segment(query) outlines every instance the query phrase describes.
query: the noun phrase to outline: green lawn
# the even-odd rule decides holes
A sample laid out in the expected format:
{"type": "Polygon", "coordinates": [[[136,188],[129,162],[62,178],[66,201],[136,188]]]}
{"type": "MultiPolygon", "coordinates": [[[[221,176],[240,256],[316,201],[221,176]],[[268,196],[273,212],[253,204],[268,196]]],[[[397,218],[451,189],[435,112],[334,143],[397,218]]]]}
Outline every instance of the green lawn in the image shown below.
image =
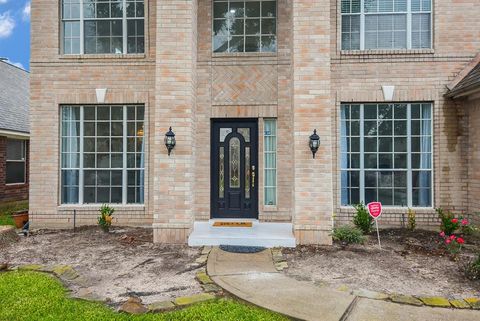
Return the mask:
{"type": "Polygon", "coordinates": [[[98,320],[130,320],[134,321],[141,320],[166,320],[199,321],[203,320],[208,321],[220,320],[224,321],[235,320],[289,320],[284,317],[274,313],[228,299],[220,299],[194,305],[184,309],[161,314],[154,314],[150,313],[139,316],[134,316],[122,313],[118,313],[103,304],[77,300],[69,298],[66,290],[60,282],[52,276],[43,273],[14,271],[10,272],[0,273],[0,320],[16,321],[21,320],[33,320],[37,321],[50,320],[54,321],[61,320],[77,320],[81,321],[98,320]]]}
{"type": "Polygon", "coordinates": [[[14,225],[13,219],[11,217],[12,213],[13,213],[20,210],[28,209],[28,201],[23,201],[21,202],[16,202],[4,203],[0,204],[0,225],[14,225]]]}

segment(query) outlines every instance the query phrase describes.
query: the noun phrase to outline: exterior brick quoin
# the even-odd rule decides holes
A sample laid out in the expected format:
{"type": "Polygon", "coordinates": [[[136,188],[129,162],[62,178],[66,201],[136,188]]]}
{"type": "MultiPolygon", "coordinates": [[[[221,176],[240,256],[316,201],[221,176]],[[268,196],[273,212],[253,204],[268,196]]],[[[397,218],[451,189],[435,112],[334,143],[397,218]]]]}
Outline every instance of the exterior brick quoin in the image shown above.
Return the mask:
{"type": "MultiPolygon", "coordinates": [[[[480,189],[478,173],[479,146],[475,140],[480,119],[478,98],[457,102],[445,97],[446,86],[472,59],[480,50],[480,24],[477,0],[435,0],[433,14],[433,48],[425,50],[342,51],[340,1],[277,0],[277,53],[212,53],[212,0],[181,1],[167,0],[159,1],[147,0],[146,54],[122,55],[65,56],[60,53],[59,1],[38,0],[32,2],[31,121],[30,212],[33,227],[72,227],[72,211],[76,208],[78,224],[95,224],[98,208],[90,205],[62,205],[60,201],[59,158],[59,106],[65,104],[97,104],[95,88],[107,88],[105,104],[145,104],[145,146],[145,203],[141,205],[116,205],[115,224],[153,227],[155,243],[185,243],[195,221],[207,221],[210,217],[210,158],[211,120],[218,118],[257,118],[259,126],[259,221],[292,222],[298,244],[331,244],[330,231],[334,225],[351,223],[353,208],[340,206],[340,104],[349,102],[364,103],[385,102],[381,85],[395,85],[394,102],[431,102],[433,106],[433,143],[434,207],[445,207],[461,214],[480,212],[480,189]],[[277,119],[277,202],[275,206],[264,205],[263,158],[263,121],[270,118],[277,119]],[[163,141],[164,135],[171,125],[176,134],[177,145],[169,158],[163,141]],[[314,160],[308,146],[308,138],[315,128],[321,137],[321,147],[314,160]]],[[[382,218],[382,226],[401,226],[406,214],[405,208],[387,208],[382,218]]],[[[433,207],[416,209],[418,225],[429,227],[439,224],[433,207]]]]}

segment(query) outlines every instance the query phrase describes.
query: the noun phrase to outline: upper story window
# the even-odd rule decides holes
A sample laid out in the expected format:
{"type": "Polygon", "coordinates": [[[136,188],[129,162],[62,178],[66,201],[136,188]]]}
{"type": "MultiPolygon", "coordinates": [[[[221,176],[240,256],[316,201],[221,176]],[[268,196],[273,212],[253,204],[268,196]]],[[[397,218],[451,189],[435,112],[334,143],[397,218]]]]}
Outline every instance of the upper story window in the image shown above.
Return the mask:
{"type": "Polygon", "coordinates": [[[62,0],[62,32],[63,54],[110,54],[143,53],[145,40],[144,33],[144,0],[62,0]]]}
{"type": "Polygon", "coordinates": [[[18,184],[25,183],[26,179],[26,154],[25,141],[12,139],[7,139],[6,167],[6,184],[18,184]]]}
{"type": "Polygon", "coordinates": [[[276,34],[276,27],[277,5],[276,1],[262,1],[258,0],[254,1],[248,0],[243,1],[223,0],[214,0],[213,15],[213,52],[275,52],[277,47],[276,34]]]}
{"type": "Polygon", "coordinates": [[[399,49],[419,49],[432,47],[432,30],[431,15],[432,11],[431,0],[341,0],[342,24],[342,50],[399,49]]]}

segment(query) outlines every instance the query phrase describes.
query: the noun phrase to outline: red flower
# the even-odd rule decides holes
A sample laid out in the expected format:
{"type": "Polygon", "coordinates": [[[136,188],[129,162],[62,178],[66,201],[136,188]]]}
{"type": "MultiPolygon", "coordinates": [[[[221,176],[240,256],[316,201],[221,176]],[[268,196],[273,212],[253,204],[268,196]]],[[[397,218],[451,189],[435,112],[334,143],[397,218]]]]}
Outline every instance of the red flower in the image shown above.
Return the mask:
{"type": "Polygon", "coordinates": [[[451,242],[451,240],[450,239],[446,239],[445,243],[446,241],[446,244],[450,244],[451,242]]]}
{"type": "Polygon", "coordinates": [[[462,219],[461,224],[464,225],[468,225],[468,223],[469,223],[467,219],[462,219]]]}
{"type": "Polygon", "coordinates": [[[450,240],[454,240],[456,237],[456,236],[452,234],[451,236],[450,234],[450,240]]]}
{"type": "Polygon", "coordinates": [[[450,221],[453,223],[458,223],[458,219],[456,218],[455,218],[450,221]]]}
{"type": "Polygon", "coordinates": [[[440,232],[439,236],[440,235],[443,239],[445,237],[445,233],[444,231],[440,232]]]}
{"type": "Polygon", "coordinates": [[[465,242],[463,238],[459,237],[456,239],[456,242],[460,244],[464,244],[465,242]]]}

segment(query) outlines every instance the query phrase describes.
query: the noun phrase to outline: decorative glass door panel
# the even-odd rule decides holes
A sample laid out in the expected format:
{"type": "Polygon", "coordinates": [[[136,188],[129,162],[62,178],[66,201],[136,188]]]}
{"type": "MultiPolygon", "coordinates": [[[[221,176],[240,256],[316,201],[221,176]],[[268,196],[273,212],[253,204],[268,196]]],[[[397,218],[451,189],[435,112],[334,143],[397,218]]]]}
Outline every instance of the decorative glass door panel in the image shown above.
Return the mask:
{"type": "Polygon", "coordinates": [[[247,120],[225,120],[213,121],[212,126],[212,162],[211,167],[212,184],[211,199],[211,214],[212,218],[258,218],[258,193],[256,184],[258,180],[255,176],[258,159],[258,133],[257,120],[245,119],[247,120]]]}

